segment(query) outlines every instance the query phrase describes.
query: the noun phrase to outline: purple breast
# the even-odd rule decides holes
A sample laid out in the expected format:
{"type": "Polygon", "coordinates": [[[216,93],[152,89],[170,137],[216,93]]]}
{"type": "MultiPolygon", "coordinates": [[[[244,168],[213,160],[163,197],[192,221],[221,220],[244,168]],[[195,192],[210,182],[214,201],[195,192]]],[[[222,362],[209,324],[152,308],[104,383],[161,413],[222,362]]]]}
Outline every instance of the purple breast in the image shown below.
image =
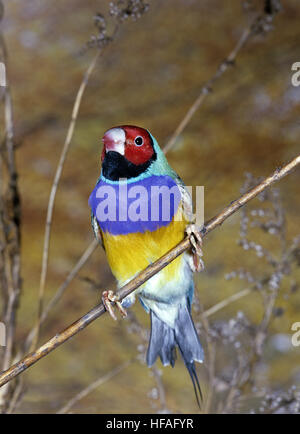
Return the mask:
{"type": "Polygon", "coordinates": [[[149,231],[154,231],[163,226],[167,226],[172,220],[178,208],[181,198],[181,193],[175,181],[170,176],[151,176],[144,179],[131,183],[124,181],[113,183],[108,183],[101,179],[92,192],[89,199],[89,204],[93,213],[96,217],[102,231],[117,235],[149,231]]]}

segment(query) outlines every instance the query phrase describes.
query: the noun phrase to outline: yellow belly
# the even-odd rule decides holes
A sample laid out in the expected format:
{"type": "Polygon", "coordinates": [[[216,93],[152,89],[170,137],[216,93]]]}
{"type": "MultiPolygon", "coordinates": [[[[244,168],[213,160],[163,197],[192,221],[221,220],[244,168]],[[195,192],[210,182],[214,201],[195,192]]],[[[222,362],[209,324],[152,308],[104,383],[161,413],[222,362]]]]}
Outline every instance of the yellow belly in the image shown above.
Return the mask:
{"type": "MultiPolygon", "coordinates": [[[[120,285],[127,281],[140,271],[159,258],[178,243],[184,238],[184,233],[187,223],[185,219],[177,221],[175,217],[168,226],[160,228],[153,232],[147,231],[144,233],[135,233],[123,235],[111,235],[108,233],[102,233],[104,246],[109,264],[112,272],[118,281],[120,285]]],[[[168,280],[175,278],[181,270],[180,264],[183,257],[178,257],[163,270],[164,278],[168,280]]]]}

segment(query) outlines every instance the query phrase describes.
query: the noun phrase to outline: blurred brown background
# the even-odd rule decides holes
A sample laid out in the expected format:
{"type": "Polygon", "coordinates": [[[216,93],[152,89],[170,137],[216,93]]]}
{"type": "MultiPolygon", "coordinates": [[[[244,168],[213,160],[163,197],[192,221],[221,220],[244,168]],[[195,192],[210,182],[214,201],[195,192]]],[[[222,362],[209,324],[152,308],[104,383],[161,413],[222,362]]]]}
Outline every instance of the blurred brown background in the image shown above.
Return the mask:
{"type": "MultiPolygon", "coordinates": [[[[245,12],[241,1],[223,2],[219,0],[149,0],[150,9],[137,21],[126,21],[97,64],[84,96],[73,140],[63,173],[55,206],[45,300],[49,300],[92,239],[88,200],[100,171],[101,138],[105,129],[118,124],[135,124],[149,129],[162,146],[166,142],[198,94],[202,85],[214,72],[236,43],[251,18],[251,12],[245,12]]],[[[19,146],[17,157],[23,212],[22,243],[23,293],[18,314],[18,341],[22,340],[33,325],[37,314],[37,301],[47,202],[60,152],[65,138],[75,96],[84,72],[95,53],[92,48],[82,55],[79,50],[96,30],[92,21],[96,12],[108,13],[108,1],[83,0],[29,0],[25,1],[5,0],[5,19],[2,23],[9,55],[9,73],[15,112],[16,135],[19,146]]],[[[247,171],[256,176],[266,176],[299,152],[300,122],[300,89],[291,85],[291,65],[300,60],[299,1],[287,0],[273,23],[274,29],[263,36],[254,37],[238,56],[235,68],[229,69],[214,87],[214,91],[195,115],[168,155],[169,162],[187,185],[205,185],[205,219],[210,218],[238,196],[247,171]]],[[[91,382],[137,355],[141,337],[128,333],[126,321],[114,322],[106,315],[24,373],[27,391],[17,412],[55,412],[69,399],[91,382]]],[[[230,295],[244,288],[246,284],[238,279],[226,282],[224,274],[241,267],[254,271],[264,267],[263,261],[238,246],[240,214],[238,212],[205,239],[204,249],[206,269],[197,279],[200,299],[206,309],[230,295]]],[[[148,368],[139,362],[135,362],[81,401],[72,410],[76,412],[96,412],[147,413],[155,410],[149,393],[156,386],[148,368]]],[[[97,304],[102,290],[114,283],[103,252],[99,247],[72,283],[43,326],[40,340],[41,344],[97,304]],[[96,289],[86,278],[98,283],[96,289]]],[[[271,347],[261,370],[261,384],[284,389],[300,381],[300,347],[290,347],[283,352],[271,347]]],[[[175,369],[164,368],[162,379],[166,393],[167,408],[175,412],[197,412],[191,384],[182,362],[178,361],[175,369]]],[[[299,170],[280,182],[283,206],[286,212],[287,236],[290,240],[299,234],[300,199],[299,192],[300,174],[299,170]]],[[[298,291],[290,298],[281,297],[275,304],[285,312],[272,320],[269,338],[280,335],[290,340],[292,323],[300,320],[300,297],[298,291]]],[[[218,312],[212,320],[225,320],[242,310],[254,323],[262,318],[260,295],[254,293],[218,312]]],[[[263,238],[258,231],[257,240],[276,253],[277,245],[267,233],[263,238]]],[[[149,318],[137,302],[133,309],[140,320],[148,326],[149,318]]],[[[205,390],[207,365],[198,369],[205,390]]],[[[260,11],[263,2],[255,1],[253,6],[260,11]]],[[[299,266],[292,276],[299,282],[299,266]]],[[[216,362],[222,367],[221,358],[216,362]]],[[[2,109],[0,120],[3,126],[2,109]]]]}

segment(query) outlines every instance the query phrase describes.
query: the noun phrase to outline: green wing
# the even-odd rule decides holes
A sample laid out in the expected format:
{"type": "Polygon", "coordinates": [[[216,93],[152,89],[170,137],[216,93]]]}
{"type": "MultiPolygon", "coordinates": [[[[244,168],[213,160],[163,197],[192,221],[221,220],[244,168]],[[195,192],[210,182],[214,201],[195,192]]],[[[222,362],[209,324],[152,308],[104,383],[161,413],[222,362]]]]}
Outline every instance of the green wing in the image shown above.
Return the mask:
{"type": "Polygon", "coordinates": [[[97,220],[94,214],[92,212],[91,214],[91,221],[93,230],[95,237],[99,243],[100,243],[104,250],[105,250],[103,240],[102,232],[99,225],[97,220]]]}

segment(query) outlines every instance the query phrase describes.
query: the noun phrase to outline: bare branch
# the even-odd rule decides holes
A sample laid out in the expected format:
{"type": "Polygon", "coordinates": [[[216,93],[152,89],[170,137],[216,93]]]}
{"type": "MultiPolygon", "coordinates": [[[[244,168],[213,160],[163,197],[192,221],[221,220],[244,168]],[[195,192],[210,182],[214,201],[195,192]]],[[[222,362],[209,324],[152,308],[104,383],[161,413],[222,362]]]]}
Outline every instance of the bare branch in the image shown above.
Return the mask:
{"type": "MultiPolygon", "coordinates": [[[[0,160],[1,170],[5,163],[6,173],[1,173],[0,214],[0,227],[3,233],[0,239],[0,248],[1,252],[0,257],[2,263],[1,266],[3,274],[2,279],[4,298],[4,319],[6,326],[6,345],[1,363],[4,371],[12,362],[12,358],[14,347],[16,324],[16,317],[21,291],[21,267],[20,254],[21,232],[21,220],[20,197],[18,183],[18,177],[15,160],[14,139],[14,129],[13,106],[8,76],[6,76],[6,84],[4,88],[4,114],[5,134],[3,150],[1,148],[0,160]]],[[[8,55],[4,37],[0,27],[0,53],[7,72],[8,70],[8,55]]],[[[3,399],[7,396],[8,389],[4,388],[0,394],[0,406],[4,406],[8,404],[7,400],[3,399]]],[[[3,5],[0,0],[0,20],[2,19],[3,13],[3,5]]]]}
{"type": "Polygon", "coordinates": [[[203,314],[206,317],[210,316],[227,306],[233,302],[249,294],[254,290],[250,288],[246,288],[246,289],[240,291],[225,299],[206,310],[203,314]]]}
{"type": "Polygon", "coordinates": [[[90,384],[65,404],[57,413],[58,414],[63,414],[68,413],[71,408],[79,401],[85,397],[90,393],[100,386],[114,377],[126,368],[133,362],[131,361],[127,361],[103,376],[102,376],[90,384]]]}
{"type": "Polygon", "coordinates": [[[69,150],[75,127],[83,95],[87,86],[90,77],[96,65],[102,51],[97,51],[85,73],[75,99],[70,123],[67,134],[56,171],[49,198],[46,221],[44,242],[42,264],[42,268],[40,280],[39,295],[38,322],[36,328],[35,338],[33,344],[33,348],[36,344],[38,339],[41,319],[43,311],[43,302],[48,265],[49,251],[51,229],[55,200],[58,187],[65,161],[69,150]]]}
{"type": "MultiPolygon", "coordinates": [[[[215,83],[230,67],[234,66],[236,58],[239,53],[245,46],[251,37],[266,30],[264,26],[265,22],[271,20],[273,16],[266,14],[257,16],[244,31],[234,48],[226,58],[221,62],[213,76],[203,85],[197,98],[190,107],[167,143],[164,148],[165,153],[169,151],[175,144],[177,139],[191,120],[195,113],[200,107],[211,92],[215,83]]],[[[277,10],[273,13],[279,12],[277,10]]]]}
{"type": "MultiPolygon", "coordinates": [[[[82,268],[99,245],[97,240],[93,240],[88,246],[78,261],[69,273],[65,280],[60,286],[43,311],[40,320],[40,326],[46,319],[50,311],[57,303],[63,295],[67,288],[71,282],[76,276],[80,270],[82,268]]],[[[25,343],[25,352],[29,348],[35,338],[37,331],[37,325],[28,333],[25,343]]]]}
{"type": "MultiPolygon", "coordinates": [[[[0,375],[0,387],[24,371],[39,360],[44,357],[66,341],[89,325],[93,321],[105,313],[105,309],[102,303],[94,308],[63,331],[57,334],[51,339],[35,351],[29,354],[0,375]]],[[[268,187],[281,179],[288,174],[300,164],[300,154],[291,161],[280,169],[278,169],[271,175],[258,184],[258,185],[242,195],[239,199],[235,200],[220,213],[206,223],[202,229],[202,233],[203,237],[225,221],[230,216],[240,208],[268,187]]],[[[186,238],[171,250],[145,269],[140,272],[137,276],[121,288],[118,294],[121,300],[122,300],[153,276],[165,267],[182,253],[190,248],[190,239],[186,238]]]]}

